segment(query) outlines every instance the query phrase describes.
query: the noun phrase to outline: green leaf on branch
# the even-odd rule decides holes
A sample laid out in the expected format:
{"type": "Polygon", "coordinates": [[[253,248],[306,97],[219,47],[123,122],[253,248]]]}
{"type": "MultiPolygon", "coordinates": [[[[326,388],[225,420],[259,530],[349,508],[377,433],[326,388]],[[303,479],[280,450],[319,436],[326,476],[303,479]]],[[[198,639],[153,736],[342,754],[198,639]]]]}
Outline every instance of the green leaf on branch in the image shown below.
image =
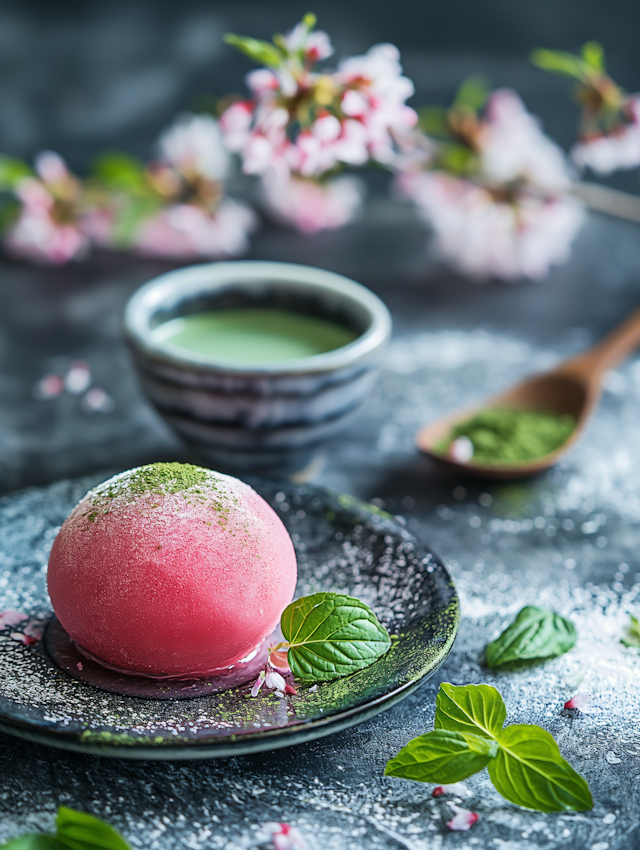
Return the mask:
{"type": "Polygon", "coordinates": [[[281,620],[281,628],[288,645],[288,662],[295,678],[304,681],[327,681],[348,675],[370,665],[387,651],[391,644],[388,632],[379,622],[376,616],[366,604],[355,598],[342,594],[323,592],[304,597],[291,603],[284,611],[281,620]]]}
{"type": "Polygon", "coordinates": [[[627,647],[631,647],[640,648],[640,622],[638,618],[631,614],[629,615],[630,621],[625,634],[621,639],[621,643],[627,647]]]}
{"type": "Polygon", "coordinates": [[[228,33],[223,36],[223,40],[243,53],[260,65],[266,65],[270,67],[279,67],[285,55],[281,49],[275,45],[268,42],[248,37],[228,33]]]}
{"type": "Polygon", "coordinates": [[[477,75],[473,75],[466,78],[459,87],[456,93],[453,104],[453,108],[463,108],[469,110],[475,114],[483,107],[489,94],[490,88],[489,81],[485,77],[477,75]]]}
{"type": "Polygon", "coordinates": [[[503,730],[499,737],[499,751],[488,767],[490,777],[496,789],[506,799],[522,807],[544,812],[583,811],[593,808],[593,800],[587,783],[560,754],[557,744],[550,733],[535,725],[512,725],[503,730]]]}
{"type": "Polygon", "coordinates": [[[575,627],[571,621],[550,610],[533,606],[525,606],[518,614],[514,622],[505,629],[498,638],[489,644],[486,649],[486,660],[489,667],[494,668],[518,662],[542,660],[558,656],[570,650],[576,643],[577,635],[575,627]]]}
{"type": "Polygon", "coordinates": [[[554,51],[541,48],[536,48],[531,52],[530,57],[533,64],[542,69],[569,76],[584,82],[590,75],[590,67],[585,60],[573,54],[562,51],[554,51]]]}
{"type": "Polygon", "coordinates": [[[33,172],[29,166],[21,160],[16,158],[0,155],[0,191],[14,191],[20,181],[26,177],[33,176],[33,172]]]}
{"type": "Polygon", "coordinates": [[[438,729],[412,740],[392,759],[386,764],[385,775],[394,776],[424,782],[434,782],[440,784],[452,784],[463,780],[483,769],[496,754],[498,749],[498,743],[482,737],[442,729],[438,729]]]}
{"type": "Polygon", "coordinates": [[[93,174],[107,189],[125,191],[137,195],[150,194],[151,190],[146,175],[146,171],[142,162],[126,154],[118,152],[107,152],[98,157],[93,164],[92,169],[93,174]]]}
{"type": "Polygon", "coordinates": [[[436,703],[435,729],[444,729],[496,739],[506,721],[507,713],[503,698],[496,688],[484,684],[478,685],[456,686],[444,682],[440,687],[436,703]]]}
{"type": "Polygon", "coordinates": [[[65,807],[60,807],[56,816],[56,835],[38,834],[27,834],[14,839],[0,846],[0,850],[131,850],[130,846],[117,830],[97,817],[65,807]]]}

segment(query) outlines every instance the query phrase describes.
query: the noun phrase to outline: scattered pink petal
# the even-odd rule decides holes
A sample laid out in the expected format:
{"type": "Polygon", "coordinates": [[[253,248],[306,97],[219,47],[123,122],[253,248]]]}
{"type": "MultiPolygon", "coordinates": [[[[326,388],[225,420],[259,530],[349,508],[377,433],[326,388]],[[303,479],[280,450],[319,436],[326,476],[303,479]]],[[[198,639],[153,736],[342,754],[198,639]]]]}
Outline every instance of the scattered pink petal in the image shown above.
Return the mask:
{"type": "Polygon", "coordinates": [[[287,684],[281,674],[276,671],[270,670],[266,674],[265,681],[266,687],[272,689],[284,692],[287,684]]]}
{"type": "Polygon", "coordinates": [[[293,686],[288,683],[285,686],[285,694],[290,694],[297,695],[297,691],[293,686]]]}
{"type": "Polygon", "coordinates": [[[470,792],[463,783],[462,782],[445,785],[438,785],[432,792],[432,796],[436,798],[445,795],[469,796],[470,792]]]}
{"type": "Polygon", "coordinates": [[[41,400],[45,400],[59,396],[64,387],[64,383],[61,377],[55,374],[48,374],[38,381],[33,388],[33,394],[36,399],[41,400]]]}
{"type": "Polygon", "coordinates": [[[92,387],[85,395],[82,402],[83,407],[86,411],[91,412],[107,413],[114,409],[115,403],[111,396],[107,394],[104,390],[98,387],[92,387]]]}
{"type": "Polygon", "coordinates": [[[8,627],[14,627],[28,618],[27,614],[13,610],[5,610],[0,612],[0,629],[8,627]]]}
{"type": "Polygon", "coordinates": [[[263,669],[260,673],[251,690],[251,696],[255,698],[258,694],[265,680],[266,673],[263,669]]]}
{"type": "Polygon", "coordinates": [[[44,632],[44,625],[41,621],[35,620],[31,620],[23,630],[24,634],[28,637],[33,639],[37,642],[41,639],[44,632]]]}
{"type": "Polygon", "coordinates": [[[77,669],[80,671],[84,670],[83,669],[83,665],[82,662],[78,662],[76,665],[77,669]]]}
{"type": "Polygon", "coordinates": [[[287,650],[274,650],[276,649],[270,651],[269,658],[269,662],[270,666],[281,672],[289,672],[290,668],[288,662],[287,650]]]}
{"type": "Polygon", "coordinates": [[[564,705],[565,710],[582,709],[591,700],[592,696],[589,692],[579,692],[568,701],[564,705]]]}
{"type": "Polygon", "coordinates": [[[479,819],[479,815],[472,811],[459,807],[452,803],[448,803],[454,812],[454,816],[451,820],[447,822],[447,827],[453,831],[468,831],[479,819]]]}
{"type": "Polygon", "coordinates": [[[72,363],[65,377],[64,384],[65,388],[69,393],[78,395],[84,393],[89,387],[91,383],[91,371],[88,363],[81,360],[77,360],[72,363]]]}
{"type": "Polygon", "coordinates": [[[306,850],[307,844],[302,834],[297,827],[284,823],[269,822],[264,825],[261,831],[262,835],[266,838],[271,838],[273,844],[274,850],[306,850]]]}

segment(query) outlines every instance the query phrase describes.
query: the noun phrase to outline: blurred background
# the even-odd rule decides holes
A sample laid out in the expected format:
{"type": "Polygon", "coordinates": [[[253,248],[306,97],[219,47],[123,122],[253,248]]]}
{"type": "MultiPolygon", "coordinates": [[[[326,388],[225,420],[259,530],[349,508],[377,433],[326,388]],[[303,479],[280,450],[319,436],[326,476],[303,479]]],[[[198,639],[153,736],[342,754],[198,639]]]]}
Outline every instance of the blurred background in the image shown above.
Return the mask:
{"type": "MultiPolygon", "coordinates": [[[[316,11],[319,28],[330,33],[338,58],[365,52],[374,43],[389,41],[399,46],[404,70],[417,86],[409,105],[449,104],[462,79],[471,74],[485,74],[493,85],[514,87],[551,137],[567,148],[574,142],[579,111],[568,95],[570,81],[532,66],[528,55],[535,46],[574,51],[591,38],[603,43],[611,76],[629,91],[640,90],[640,6],[630,0],[461,0],[457,2],[320,0],[314,3],[182,0],[95,0],[91,2],[4,0],[0,5],[0,152],[28,160],[44,148],[58,151],[75,171],[83,174],[98,152],[118,148],[148,161],[159,133],[182,110],[207,108],[228,92],[245,93],[244,76],[255,64],[221,40],[227,30],[269,40],[274,32],[289,30],[306,11],[316,11]]],[[[0,491],[72,475],[180,456],[180,444],[142,398],[121,334],[123,306],[134,289],[157,274],[182,263],[97,251],[86,261],[53,268],[0,259],[0,491]],[[90,363],[94,384],[107,392],[111,405],[101,414],[87,414],[78,398],[64,394],[45,402],[33,395],[37,382],[50,373],[63,375],[77,359],[90,363]]],[[[265,222],[252,240],[248,258],[298,262],[334,270],[366,284],[385,300],[393,313],[396,337],[447,330],[463,333],[480,329],[496,335],[491,362],[502,361],[502,333],[566,354],[580,349],[612,327],[637,304],[640,247],[637,225],[593,214],[577,240],[569,264],[554,268],[545,280],[514,285],[491,281],[479,286],[435,262],[427,247],[427,230],[410,205],[389,197],[390,174],[370,168],[365,176],[372,189],[363,220],[342,229],[306,236],[265,222]]],[[[392,401],[382,389],[334,453],[323,482],[371,497],[387,490],[424,487],[413,444],[414,429],[446,409],[504,385],[532,368],[528,354],[511,373],[461,370],[459,395],[452,394],[450,379],[443,372],[442,393],[426,358],[419,376],[423,390],[398,389],[397,423],[386,422],[392,401]],[[386,480],[383,469],[390,464],[402,471],[386,480]]],[[[637,168],[606,177],[607,184],[640,194],[637,168]]]]}
{"type": "MultiPolygon", "coordinates": [[[[598,39],[606,49],[610,74],[628,91],[640,90],[640,53],[637,42],[640,25],[640,6],[631,0],[534,0],[459,0],[453,3],[414,0],[372,1],[318,0],[314,3],[201,0],[94,0],[90,3],[5,0],[0,5],[0,151],[27,158],[45,147],[59,151],[74,169],[82,170],[100,149],[119,147],[146,158],[160,129],[169,123],[177,111],[209,104],[210,98],[243,91],[243,75],[255,65],[221,40],[227,30],[269,40],[274,31],[287,31],[307,11],[316,11],[319,27],[331,34],[338,57],[363,53],[374,43],[389,41],[400,47],[405,72],[417,86],[411,104],[449,103],[462,78],[475,72],[487,75],[494,86],[510,85],[520,92],[530,110],[541,118],[547,131],[566,148],[574,139],[578,110],[567,99],[567,81],[532,67],[527,54],[536,46],[575,51],[589,39],[598,39]]],[[[613,181],[637,185],[636,173],[618,175],[613,181]]]]}

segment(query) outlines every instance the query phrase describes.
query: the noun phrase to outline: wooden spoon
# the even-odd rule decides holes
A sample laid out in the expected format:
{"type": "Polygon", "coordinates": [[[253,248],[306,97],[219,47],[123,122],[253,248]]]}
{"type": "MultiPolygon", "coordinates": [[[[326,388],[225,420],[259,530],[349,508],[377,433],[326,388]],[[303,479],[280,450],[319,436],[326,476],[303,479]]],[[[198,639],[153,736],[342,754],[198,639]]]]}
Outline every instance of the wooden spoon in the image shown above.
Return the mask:
{"type": "Polygon", "coordinates": [[[421,428],[416,435],[416,442],[419,449],[438,463],[455,471],[482,478],[501,479],[513,479],[533,475],[551,467],[579,439],[589,417],[599,402],[603,375],[627,357],[640,343],[640,308],[600,342],[583,353],[563,362],[552,370],[532,377],[472,408],[456,411],[421,428]],[[576,427],[566,441],[556,450],[539,458],[516,465],[491,466],[458,461],[433,451],[436,444],[448,436],[453,426],[490,407],[504,407],[570,414],[576,419],[576,427]]]}

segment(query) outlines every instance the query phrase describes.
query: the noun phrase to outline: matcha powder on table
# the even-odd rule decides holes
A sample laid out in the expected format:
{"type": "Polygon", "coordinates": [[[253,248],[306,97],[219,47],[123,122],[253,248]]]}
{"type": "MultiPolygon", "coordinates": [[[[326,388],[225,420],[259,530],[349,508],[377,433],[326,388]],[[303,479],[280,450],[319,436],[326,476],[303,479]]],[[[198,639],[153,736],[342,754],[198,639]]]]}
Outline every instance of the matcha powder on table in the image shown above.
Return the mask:
{"type": "Polygon", "coordinates": [[[446,453],[457,438],[466,437],[474,445],[471,463],[483,465],[515,465],[538,459],[554,451],[564,443],[575,428],[576,420],[570,415],[562,415],[550,412],[509,408],[489,408],[460,423],[453,428],[448,438],[437,447],[442,453],[446,453]]]}

